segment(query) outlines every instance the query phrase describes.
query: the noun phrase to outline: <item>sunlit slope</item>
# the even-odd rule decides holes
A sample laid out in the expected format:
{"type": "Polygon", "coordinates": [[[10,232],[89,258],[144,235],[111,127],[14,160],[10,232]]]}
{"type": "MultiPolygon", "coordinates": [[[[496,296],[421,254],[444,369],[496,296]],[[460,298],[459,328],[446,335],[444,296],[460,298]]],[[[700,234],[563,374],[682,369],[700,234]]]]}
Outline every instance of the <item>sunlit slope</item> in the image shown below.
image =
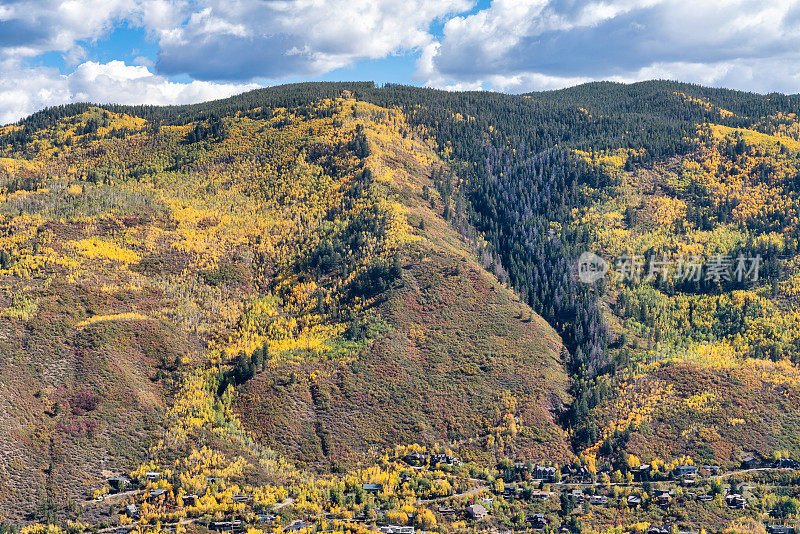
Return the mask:
{"type": "Polygon", "coordinates": [[[789,124],[765,131],[708,124],[698,125],[690,153],[645,167],[630,164],[636,153],[623,151],[579,155],[601,170],[613,185],[577,215],[575,225],[588,229],[592,248],[610,259],[632,254],[672,264],[670,276],[649,276],[646,263],[639,279],[609,280],[602,298],[611,333],[610,348],[617,357],[629,363],[631,370],[606,382],[609,398],[587,416],[579,434],[591,452],[608,457],[621,450],[642,458],[643,462],[670,460],[686,455],[699,462],[738,466],[742,455],[753,454],[763,457],[797,452],[800,419],[797,363],[800,359],[800,319],[797,312],[798,177],[800,169],[800,149],[792,116],[784,118],[789,124]],[[717,258],[728,259],[731,273],[716,280],[703,271],[698,279],[682,280],[675,276],[679,262],[695,261],[707,265],[717,258]],[[759,258],[757,270],[738,280],[734,271],[741,256],[750,270],[754,258],[759,258]]]}
{"type": "MultiPolygon", "coordinates": [[[[7,447],[3,512],[12,519],[100,517],[105,507],[84,502],[107,475],[132,471],[146,461],[148,448],[162,438],[171,458],[188,454],[208,437],[207,425],[217,425],[232,404],[254,437],[305,463],[356,460],[374,447],[408,442],[476,439],[464,454],[569,457],[563,431],[556,424],[557,414],[569,403],[558,335],[472,259],[471,248],[452,228],[455,205],[444,206],[441,194],[456,179],[398,113],[344,97],[295,108],[259,108],[222,118],[211,116],[180,126],[169,126],[92,107],[34,131],[35,154],[26,158],[11,145],[0,164],[2,330],[4,429],[7,447]]],[[[232,456],[239,450],[225,436],[216,437],[232,456]]]]}
{"type": "Polygon", "coordinates": [[[245,424],[258,438],[304,462],[353,461],[383,447],[406,442],[462,444],[464,456],[485,459],[507,455],[558,460],[571,457],[563,432],[555,418],[569,401],[559,339],[552,328],[472,259],[469,244],[442,218],[446,210],[434,180],[450,179],[447,168],[420,139],[402,135],[406,126],[377,114],[365,127],[372,151],[367,161],[378,182],[384,183],[410,227],[411,235],[396,256],[397,273],[391,287],[377,295],[364,321],[357,325],[356,335],[367,339],[360,351],[348,359],[273,365],[242,387],[235,397],[236,410],[245,424]]]}

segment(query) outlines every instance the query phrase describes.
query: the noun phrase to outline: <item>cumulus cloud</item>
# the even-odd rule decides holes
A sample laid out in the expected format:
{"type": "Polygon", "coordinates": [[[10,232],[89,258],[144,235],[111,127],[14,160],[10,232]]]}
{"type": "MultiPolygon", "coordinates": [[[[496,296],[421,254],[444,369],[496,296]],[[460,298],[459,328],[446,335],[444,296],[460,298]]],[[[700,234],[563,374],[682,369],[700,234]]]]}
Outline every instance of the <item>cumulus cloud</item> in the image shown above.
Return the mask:
{"type": "Polygon", "coordinates": [[[0,114],[5,122],[38,107],[82,99],[164,104],[220,96],[240,89],[247,82],[319,75],[364,59],[375,59],[422,49],[434,40],[429,30],[432,23],[449,15],[471,8],[473,0],[276,0],[268,2],[261,0],[2,0],[0,7],[0,85],[7,100],[0,101],[0,114]],[[159,47],[156,62],[137,56],[132,66],[87,61],[92,44],[102,40],[122,25],[143,29],[159,47]],[[23,68],[24,61],[47,52],[59,52],[73,72],[65,77],[45,68],[23,68]],[[161,76],[187,75],[197,81],[187,84],[171,83],[161,76]],[[148,75],[134,76],[136,66],[145,67],[148,75]],[[102,71],[90,85],[82,82],[98,72],[102,71]]]}
{"type": "Polygon", "coordinates": [[[796,0],[774,0],[767,2],[748,0],[620,0],[595,1],[565,0],[495,0],[489,8],[467,16],[455,17],[446,22],[440,42],[428,46],[420,64],[420,75],[434,85],[463,82],[486,83],[502,90],[528,90],[570,85],[579,80],[600,79],[636,80],[654,74],[720,85],[735,82],[740,89],[800,91],[798,76],[800,55],[800,2],[796,0]]]}
{"type": "Polygon", "coordinates": [[[431,43],[430,24],[436,20],[471,7],[470,0],[442,0],[435,2],[420,0],[301,0],[265,2],[250,0],[203,0],[195,3],[193,12],[185,23],[162,35],[159,44],[158,71],[168,74],[187,74],[195,78],[211,80],[244,80],[256,77],[271,78],[318,75],[363,59],[373,59],[419,49],[431,43]]]}
{"type": "Polygon", "coordinates": [[[61,75],[54,69],[43,68],[23,69],[7,64],[0,67],[0,124],[10,123],[44,107],[71,102],[89,101],[95,103],[146,104],[188,104],[221,98],[259,87],[255,84],[229,84],[194,81],[187,83],[172,82],[162,76],[154,74],[145,66],[131,66],[119,61],[112,61],[103,64],[90,61],[79,64],[70,75],[61,75]]]}

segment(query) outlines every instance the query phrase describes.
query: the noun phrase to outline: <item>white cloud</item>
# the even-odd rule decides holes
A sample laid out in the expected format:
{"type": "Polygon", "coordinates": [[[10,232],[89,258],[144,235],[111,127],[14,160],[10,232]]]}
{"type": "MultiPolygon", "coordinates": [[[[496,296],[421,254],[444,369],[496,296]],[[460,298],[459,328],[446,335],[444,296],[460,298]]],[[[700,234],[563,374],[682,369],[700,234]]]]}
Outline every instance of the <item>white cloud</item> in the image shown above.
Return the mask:
{"type": "Polygon", "coordinates": [[[567,86],[579,81],[605,79],[632,81],[655,75],[717,85],[732,84],[736,89],[800,91],[800,0],[774,0],[767,2],[752,0],[620,0],[594,1],[556,0],[495,0],[489,8],[467,16],[453,18],[446,23],[441,41],[426,48],[419,65],[419,75],[433,85],[464,83],[490,85],[495,89],[523,91],[567,86]]]}
{"type": "Polygon", "coordinates": [[[153,74],[146,66],[129,66],[120,61],[113,61],[103,64],[90,61],[81,64],[69,75],[61,75],[56,70],[44,68],[23,69],[7,63],[0,66],[0,124],[10,123],[44,107],[72,102],[87,101],[95,103],[145,104],[186,104],[221,98],[259,87],[254,84],[224,84],[199,81],[188,83],[172,82],[162,76],[153,74]]]}
{"type": "Polygon", "coordinates": [[[169,74],[186,74],[199,79],[248,80],[256,77],[265,78],[317,75],[351,64],[358,60],[382,58],[394,54],[421,49],[433,41],[428,29],[434,20],[471,8],[472,0],[444,0],[433,2],[422,0],[304,0],[263,2],[254,0],[202,0],[196,2],[187,22],[161,34],[158,67],[159,71],[169,74]]]}

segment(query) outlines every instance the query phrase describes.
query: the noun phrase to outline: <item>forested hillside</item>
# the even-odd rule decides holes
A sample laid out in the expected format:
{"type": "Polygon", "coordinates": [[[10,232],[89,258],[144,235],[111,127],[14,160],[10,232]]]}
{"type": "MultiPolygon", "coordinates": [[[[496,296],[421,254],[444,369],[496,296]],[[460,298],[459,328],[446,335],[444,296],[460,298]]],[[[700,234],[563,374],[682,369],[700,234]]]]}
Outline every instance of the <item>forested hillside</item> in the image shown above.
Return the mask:
{"type": "Polygon", "coordinates": [[[216,102],[176,107],[72,105],[49,109],[0,130],[2,206],[3,344],[7,410],[9,441],[31,443],[7,454],[5,511],[15,521],[100,521],[109,516],[142,525],[183,520],[189,525],[240,518],[257,526],[253,513],[269,511],[282,517],[258,529],[280,531],[294,519],[310,520],[315,531],[357,529],[373,524],[406,524],[447,533],[491,526],[523,528],[533,512],[546,516],[546,529],[643,531],[652,525],[721,531],[740,515],[724,494],[744,495],[751,520],[796,505],[794,475],[739,473],[743,458],[755,465],[800,455],[800,316],[798,312],[798,206],[800,182],[800,96],[758,95],[655,80],[636,84],[597,83],[527,95],[446,91],[366,83],[309,83],[263,89],[216,102]],[[142,490],[133,496],[81,503],[88,487],[101,488],[103,476],[125,471],[142,490]],[[726,474],[705,470],[692,494],[710,497],[699,502],[678,487],[673,472],[680,464],[712,465],[726,474]],[[609,271],[589,284],[579,274],[577,260],[586,251],[605,259],[609,271]],[[493,516],[489,523],[464,522],[467,505],[480,495],[493,516]],[[554,498],[533,497],[533,462],[560,473],[537,484],[554,498]],[[600,505],[583,505],[567,492],[589,481],[600,505]],[[140,506],[137,518],[121,510],[130,501],[140,506]],[[426,463],[431,453],[458,460],[426,463]],[[443,498],[454,511],[431,511],[443,498]],[[674,490],[665,501],[652,486],[674,490]]]}
{"type": "MultiPolygon", "coordinates": [[[[9,402],[25,400],[33,447],[10,451],[5,512],[16,519],[99,518],[100,507],[80,504],[109,475],[134,470],[149,457],[149,470],[169,466],[175,454],[190,454],[207,446],[250,458],[250,474],[231,476],[239,483],[295,481],[291,467],[258,464],[270,449],[302,465],[340,471],[398,444],[465,441],[456,448],[488,465],[509,454],[570,460],[573,455],[558,416],[570,403],[561,342],[556,332],[474,259],[469,243],[441,217],[452,208],[436,187],[455,178],[429,145],[413,136],[401,113],[344,97],[293,108],[257,108],[248,113],[176,126],[93,107],[37,131],[33,159],[11,148],[2,162],[5,182],[3,262],[6,299],[4,323],[21,337],[8,339],[4,351],[40,371],[18,378],[19,366],[9,366],[9,402]],[[116,381],[128,387],[117,400],[116,381]]],[[[183,493],[200,491],[190,484],[183,493]]]]}

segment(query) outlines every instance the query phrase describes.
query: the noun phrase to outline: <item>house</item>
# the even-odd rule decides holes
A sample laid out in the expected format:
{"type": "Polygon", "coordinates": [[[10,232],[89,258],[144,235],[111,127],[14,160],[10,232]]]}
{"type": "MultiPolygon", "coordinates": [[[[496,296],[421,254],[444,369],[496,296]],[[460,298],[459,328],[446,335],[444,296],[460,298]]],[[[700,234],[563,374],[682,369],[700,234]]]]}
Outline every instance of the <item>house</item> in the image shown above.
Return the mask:
{"type": "Polygon", "coordinates": [[[145,474],[145,478],[150,481],[156,481],[160,479],[160,473],[158,472],[146,472],[145,474]]]}
{"type": "Polygon", "coordinates": [[[720,466],[718,465],[703,465],[701,469],[711,474],[719,474],[720,470],[720,466]]]}
{"type": "Polygon", "coordinates": [[[730,508],[735,509],[743,509],[746,505],[746,501],[742,495],[738,494],[728,494],[725,498],[727,504],[730,508]]]}
{"type": "Polygon", "coordinates": [[[471,504],[467,509],[467,514],[472,520],[479,521],[486,517],[488,514],[487,510],[480,504],[471,504]]]}
{"type": "Polygon", "coordinates": [[[198,496],[195,494],[187,494],[189,495],[184,495],[182,498],[184,502],[188,504],[189,503],[196,504],[198,500],[198,496]]]}
{"type": "Polygon", "coordinates": [[[577,489],[574,489],[567,495],[571,498],[578,504],[583,504],[585,500],[585,498],[584,494],[581,490],[577,489]]]}
{"type": "Polygon", "coordinates": [[[160,488],[150,491],[150,492],[148,496],[149,500],[157,500],[161,498],[165,495],[167,490],[162,488],[160,488]]]}
{"type": "Polygon", "coordinates": [[[443,517],[448,518],[452,518],[455,514],[455,510],[451,507],[440,506],[438,509],[438,513],[442,515],[443,517]]]}
{"type": "Polygon", "coordinates": [[[384,490],[382,484],[362,484],[362,490],[367,492],[376,493],[380,493],[384,490]]]}
{"type": "Polygon", "coordinates": [[[287,527],[283,529],[285,533],[286,532],[295,532],[309,527],[311,524],[307,522],[303,521],[298,521],[287,527]]]}
{"type": "Polygon", "coordinates": [[[549,466],[545,466],[535,465],[532,475],[532,478],[536,480],[550,481],[551,482],[555,479],[556,473],[555,467],[549,466]]]}
{"type": "Polygon", "coordinates": [[[432,466],[437,464],[444,465],[460,465],[461,461],[457,458],[453,456],[446,454],[436,454],[431,456],[430,463],[432,466]]]}
{"type": "Polygon", "coordinates": [[[414,452],[408,454],[404,457],[404,461],[410,465],[415,466],[420,466],[424,465],[427,461],[427,456],[423,454],[414,452]]]}
{"type": "Polygon", "coordinates": [[[665,507],[669,505],[671,501],[671,497],[669,493],[667,492],[668,493],[663,493],[657,497],[657,501],[659,506],[665,507]]]}
{"type": "Polygon", "coordinates": [[[533,489],[531,492],[531,499],[540,500],[544,500],[548,499],[551,495],[551,493],[549,492],[538,489],[533,489]]]}
{"type": "Polygon", "coordinates": [[[676,467],[674,472],[676,476],[681,478],[688,477],[696,477],[698,473],[698,467],[693,465],[681,465],[676,467]]]}
{"type": "Polygon", "coordinates": [[[669,530],[665,527],[652,526],[648,529],[647,534],[669,534],[669,530]]]}
{"type": "Polygon", "coordinates": [[[269,514],[257,514],[256,519],[257,517],[257,522],[262,523],[269,524],[275,522],[276,518],[276,516],[269,514]]]}
{"type": "Polygon", "coordinates": [[[580,482],[590,482],[594,479],[592,473],[587,467],[583,466],[578,471],[575,476],[575,479],[580,482]]]}
{"type": "Polygon", "coordinates": [[[232,521],[219,521],[211,523],[211,529],[224,532],[232,532],[234,529],[234,525],[232,521]]]}
{"type": "Polygon", "coordinates": [[[532,529],[542,529],[547,526],[548,522],[545,516],[541,514],[533,514],[527,518],[527,521],[530,525],[532,529]]]}
{"type": "Polygon", "coordinates": [[[232,497],[232,501],[235,503],[243,503],[247,502],[251,500],[251,497],[247,495],[241,494],[239,494],[232,497]]]}
{"type": "Polygon", "coordinates": [[[715,496],[708,494],[700,494],[702,495],[698,495],[696,499],[701,502],[709,502],[713,500],[715,496]]]}
{"type": "Polygon", "coordinates": [[[480,502],[488,506],[490,506],[493,504],[494,500],[492,497],[486,497],[479,499],[479,503],[480,502]]]}
{"type": "Polygon", "coordinates": [[[768,534],[794,534],[795,532],[794,527],[786,525],[768,525],[766,528],[768,534]]]}
{"type": "Polygon", "coordinates": [[[589,497],[589,504],[599,506],[604,506],[608,504],[608,497],[605,495],[593,495],[589,497]]]}
{"type": "Polygon", "coordinates": [[[127,488],[131,484],[131,480],[129,478],[122,476],[114,477],[108,479],[108,483],[113,489],[117,491],[121,491],[127,488]]]}
{"type": "Polygon", "coordinates": [[[131,518],[137,518],[139,517],[139,513],[138,509],[135,504],[130,504],[126,506],[126,514],[131,518]]]}
{"type": "Polygon", "coordinates": [[[634,495],[630,495],[632,496],[628,496],[627,501],[628,506],[637,506],[642,504],[642,498],[634,495]]]}
{"type": "Polygon", "coordinates": [[[799,465],[797,461],[789,458],[780,458],[775,462],[774,467],[776,468],[793,469],[797,469],[799,465]]]}
{"type": "Polygon", "coordinates": [[[741,455],[742,467],[746,469],[753,469],[759,467],[761,463],[759,458],[754,454],[748,453],[744,453],[746,454],[741,455]]]}
{"type": "Polygon", "coordinates": [[[384,534],[414,534],[416,529],[412,526],[403,526],[389,525],[380,528],[379,531],[384,534]]]}

